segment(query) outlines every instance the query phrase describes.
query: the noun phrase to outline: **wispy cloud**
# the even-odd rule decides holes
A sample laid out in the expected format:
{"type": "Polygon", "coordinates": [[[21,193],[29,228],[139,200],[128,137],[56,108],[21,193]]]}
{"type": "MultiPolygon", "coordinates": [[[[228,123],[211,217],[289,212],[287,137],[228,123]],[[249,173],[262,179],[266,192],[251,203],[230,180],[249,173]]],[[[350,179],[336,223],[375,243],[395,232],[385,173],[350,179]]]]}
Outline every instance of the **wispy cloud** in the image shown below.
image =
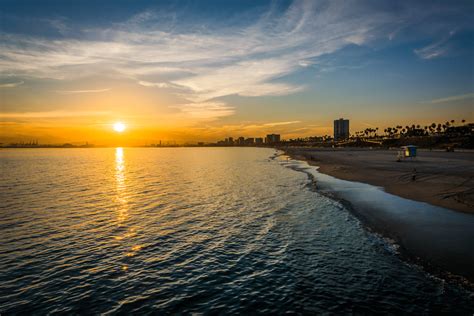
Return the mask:
{"type": "Polygon", "coordinates": [[[21,85],[24,84],[24,81],[19,81],[21,82],[10,83],[6,83],[0,84],[0,88],[13,88],[21,85]]]}
{"type": "Polygon", "coordinates": [[[45,19],[45,22],[49,23],[51,26],[61,34],[63,35],[67,34],[70,30],[70,29],[66,24],[66,19],[64,18],[56,18],[54,19],[45,19]]]}
{"type": "Polygon", "coordinates": [[[204,102],[200,103],[194,102],[196,103],[182,104],[169,107],[177,108],[183,112],[189,114],[191,117],[199,119],[212,120],[217,118],[232,115],[235,111],[233,106],[229,106],[222,102],[204,102]]]}
{"type": "MultiPolygon", "coordinates": [[[[133,16],[128,20],[102,29],[86,28],[75,30],[75,38],[51,39],[0,33],[0,73],[11,73],[20,77],[47,78],[59,80],[70,80],[107,74],[129,79],[142,86],[169,90],[182,100],[172,107],[180,109],[184,114],[205,119],[217,118],[234,114],[235,108],[216,98],[232,95],[255,97],[293,94],[306,89],[305,85],[289,78],[304,70],[318,67],[317,60],[325,55],[331,54],[349,45],[364,45],[376,39],[381,38],[399,28],[402,13],[394,14],[387,10],[381,10],[361,3],[356,6],[350,1],[295,1],[284,11],[271,7],[255,19],[242,18],[241,23],[235,25],[186,27],[184,31],[173,14],[164,15],[151,10],[133,16]]],[[[416,52],[423,58],[431,58],[438,55],[442,43],[416,52]]],[[[67,34],[70,30],[63,18],[49,21],[61,34],[67,34]]],[[[103,92],[109,89],[61,91],[66,94],[103,92]]]]}
{"type": "MultiPolygon", "coordinates": [[[[250,97],[291,94],[304,90],[305,86],[284,80],[284,76],[289,76],[312,64],[312,60],[322,55],[334,52],[349,44],[363,45],[391,18],[384,12],[359,13],[354,14],[350,5],[343,2],[332,2],[325,4],[314,1],[296,1],[285,11],[270,9],[256,20],[247,22],[245,26],[208,29],[192,32],[166,28],[160,24],[160,15],[152,11],[143,12],[112,28],[97,30],[82,30],[87,39],[48,40],[44,39],[3,35],[0,56],[0,69],[20,75],[44,78],[64,79],[108,73],[117,73],[134,80],[141,86],[174,89],[177,95],[187,101],[178,106],[183,112],[193,116],[202,117],[208,114],[213,118],[234,114],[233,107],[210,100],[229,95],[251,96],[250,97]]],[[[64,32],[68,31],[64,20],[55,20],[53,24],[64,32]]],[[[103,91],[80,90],[62,93],[85,93],[103,91]]]]}
{"type": "Polygon", "coordinates": [[[415,49],[414,51],[417,56],[423,59],[432,59],[442,57],[447,55],[450,51],[450,45],[449,41],[451,37],[455,35],[455,31],[451,31],[451,32],[440,40],[437,41],[427,46],[420,49],[415,49]]]}
{"type": "Polygon", "coordinates": [[[109,115],[109,112],[99,111],[76,111],[74,112],[61,110],[59,111],[33,112],[0,112],[0,118],[54,118],[75,117],[93,117],[109,115]]]}
{"type": "Polygon", "coordinates": [[[143,81],[139,81],[138,83],[143,86],[148,87],[169,88],[171,86],[167,83],[163,82],[153,82],[143,81]]]}
{"type": "Polygon", "coordinates": [[[285,122],[250,122],[242,122],[238,124],[229,124],[225,125],[215,124],[201,124],[190,128],[196,135],[200,135],[210,139],[214,139],[218,137],[233,136],[255,137],[264,135],[273,132],[275,132],[284,134],[286,138],[292,138],[301,136],[301,133],[314,134],[326,134],[332,132],[332,126],[308,124],[308,122],[293,121],[285,122]]]}
{"type": "Polygon", "coordinates": [[[446,103],[459,101],[463,100],[474,99],[474,93],[470,93],[466,94],[451,96],[443,98],[440,98],[422,102],[423,103],[437,104],[442,103],[446,103]]]}
{"type": "Polygon", "coordinates": [[[92,93],[99,93],[106,92],[111,90],[111,88],[107,88],[103,89],[99,89],[83,90],[58,90],[55,92],[62,94],[73,94],[92,93]]]}
{"type": "Polygon", "coordinates": [[[179,85],[168,82],[152,82],[141,80],[137,82],[139,83],[137,84],[147,87],[152,87],[165,89],[186,90],[184,87],[179,85]]]}
{"type": "Polygon", "coordinates": [[[294,124],[301,123],[301,121],[289,121],[285,122],[274,122],[262,124],[265,126],[278,126],[294,124]]]}

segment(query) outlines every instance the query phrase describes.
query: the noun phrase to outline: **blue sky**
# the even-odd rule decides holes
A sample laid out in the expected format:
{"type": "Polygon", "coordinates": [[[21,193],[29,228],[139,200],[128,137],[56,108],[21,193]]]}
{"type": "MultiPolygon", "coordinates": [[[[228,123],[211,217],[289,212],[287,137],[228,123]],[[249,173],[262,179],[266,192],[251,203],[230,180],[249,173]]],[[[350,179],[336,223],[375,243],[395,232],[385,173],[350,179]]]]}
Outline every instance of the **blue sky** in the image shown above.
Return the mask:
{"type": "Polygon", "coordinates": [[[4,127],[12,136],[21,134],[22,125],[36,123],[52,134],[59,117],[64,124],[73,117],[90,117],[86,122],[97,125],[118,118],[146,126],[152,123],[166,127],[172,138],[191,139],[193,134],[201,133],[206,140],[234,133],[250,134],[279,131],[291,136],[305,136],[329,133],[332,119],[342,116],[350,118],[353,131],[367,127],[416,122],[423,124],[436,120],[461,119],[473,120],[474,80],[473,1],[116,1],[3,1],[1,7],[0,92],[3,104],[0,113],[4,127]]]}

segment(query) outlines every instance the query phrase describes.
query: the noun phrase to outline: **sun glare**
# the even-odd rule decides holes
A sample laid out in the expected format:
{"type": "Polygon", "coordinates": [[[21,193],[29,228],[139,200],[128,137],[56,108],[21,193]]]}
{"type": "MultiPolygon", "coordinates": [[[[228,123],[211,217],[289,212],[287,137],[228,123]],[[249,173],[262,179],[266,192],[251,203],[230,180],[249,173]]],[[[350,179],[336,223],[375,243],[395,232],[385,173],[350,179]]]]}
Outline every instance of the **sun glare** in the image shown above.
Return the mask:
{"type": "Polygon", "coordinates": [[[113,127],[114,131],[121,133],[122,132],[126,129],[126,125],[124,123],[120,122],[115,122],[117,123],[114,123],[113,127]]]}

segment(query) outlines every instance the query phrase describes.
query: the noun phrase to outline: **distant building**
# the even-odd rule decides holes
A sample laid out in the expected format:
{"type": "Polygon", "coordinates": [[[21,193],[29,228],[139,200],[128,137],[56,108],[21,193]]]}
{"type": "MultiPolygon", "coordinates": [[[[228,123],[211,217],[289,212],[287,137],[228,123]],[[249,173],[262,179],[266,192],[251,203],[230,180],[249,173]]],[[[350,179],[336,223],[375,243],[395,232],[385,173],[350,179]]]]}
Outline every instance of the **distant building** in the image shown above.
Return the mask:
{"type": "Polygon", "coordinates": [[[255,141],[255,139],[253,138],[248,138],[245,140],[245,144],[248,145],[253,145],[255,141]]]}
{"type": "Polygon", "coordinates": [[[262,145],[263,143],[263,138],[255,138],[255,144],[258,145],[262,145]]]}
{"type": "Polygon", "coordinates": [[[349,121],[350,120],[341,118],[337,120],[334,120],[334,138],[336,141],[339,140],[348,139],[349,137],[349,121]]]}
{"type": "Polygon", "coordinates": [[[275,143],[281,142],[280,141],[280,134],[268,134],[266,137],[266,143],[270,144],[275,143]]]}
{"type": "Polygon", "coordinates": [[[239,137],[237,140],[237,145],[241,146],[245,144],[245,138],[243,137],[239,137]]]}

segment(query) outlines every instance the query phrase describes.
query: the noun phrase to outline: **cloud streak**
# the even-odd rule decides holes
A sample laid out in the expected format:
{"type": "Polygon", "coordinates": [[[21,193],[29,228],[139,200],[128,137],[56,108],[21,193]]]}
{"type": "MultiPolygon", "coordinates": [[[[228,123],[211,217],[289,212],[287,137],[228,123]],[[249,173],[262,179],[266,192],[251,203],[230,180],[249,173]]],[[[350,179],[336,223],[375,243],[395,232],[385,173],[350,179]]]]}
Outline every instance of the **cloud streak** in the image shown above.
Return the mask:
{"type": "Polygon", "coordinates": [[[76,117],[88,117],[105,116],[110,114],[109,112],[97,111],[82,111],[76,112],[64,111],[63,110],[59,111],[33,112],[3,112],[5,113],[0,112],[0,118],[55,118],[76,117]]]}
{"type": "MultiPolygon", "coordinates": [[[[76,32],[79,36],[72,38],[54,39],[14,35],[0,33],[0,74],[13,74],[20,78],[51,79],[68,81],[104,75],[126,78],[141,86],[157,89],[164,89],[181,99],[173,107],[180,110],[183,114],[201,119],[214,119],[235,114],[235,108],[218,98],[233,95],[251,97],[289,95],[306,89],[305,84],[288,78],[318,67],[317,60],[325,55],[331,54],[349,45],[364,45],[379,38],[383,38],[401,28],[404,12],[396,14],[360,3],[356,5],[350,1],[295,1],[284,10],[276,9],[272,6],[256,18],[242,18],[242,23],[236,25],[202,26],[179,28],[179,21],[166,19],[170,25],[162,25],[163,14],[151,10],[132,16],[129,20],[101,29],[86,27],[76,32]]],[[[433,58],[442,54],[443,41],[415,52],[422,58],[433,58]]],[[[71,31],[64,19],[50,21],[64,35],[71,31]]],[[[110,89],[93,90],[74,90],[57,92],[66,94],[106,92],[110,89]]]]}
{"type": "Polygon", "coordinates": [[[64,94],[74,94],[93,93],[99,93],[106,92],[111,90],[111,88],[106,88],[104,89],[99,89],[81,90],[60,90],[56,91],[57,93],[64,94]]]}
{"type": "Polygon", "coordinates": [[[19,81],[21,82],[11,83],[6,83],[0,84],[0,88],[13,88],[24,84],[24,81],[19,81]]]}
{"type": "Polygon", "coordinates": [[[270,127],[277,126],[288,125],[301,123],[301,121],[289,121],[285,122],[275,122],[262,124],[265,126],[272,126],[270,127]]]}
{"type": "Polygon", "coordinates": [[[222,102],[194,102],[196,103],[183,104],[172,106],[170,106],[176,108],[189,115],[190,117],[198,119],[211,120],[221,117],[229,116],[235,113],[234,107],[229,106],[222,102]]]}
{"type": "Polygon", "coordinates": [[[451,49],[449,40],[455,35],[455,31],[451,31],[449,34],[440,40],[420,49],[415,49],[414,51],[417,56],[423,59],[427,59],[428,60],[441,57],[448,55],[451,49]]]}
{"type": "Polygon", "coordinates": [[[423,103],[437,104],[453,102],[471,99],[474,99],[474,93],[469,93],[467,94],[466,94],[451,96],[443,98],[434,99],[423,103]]]}

